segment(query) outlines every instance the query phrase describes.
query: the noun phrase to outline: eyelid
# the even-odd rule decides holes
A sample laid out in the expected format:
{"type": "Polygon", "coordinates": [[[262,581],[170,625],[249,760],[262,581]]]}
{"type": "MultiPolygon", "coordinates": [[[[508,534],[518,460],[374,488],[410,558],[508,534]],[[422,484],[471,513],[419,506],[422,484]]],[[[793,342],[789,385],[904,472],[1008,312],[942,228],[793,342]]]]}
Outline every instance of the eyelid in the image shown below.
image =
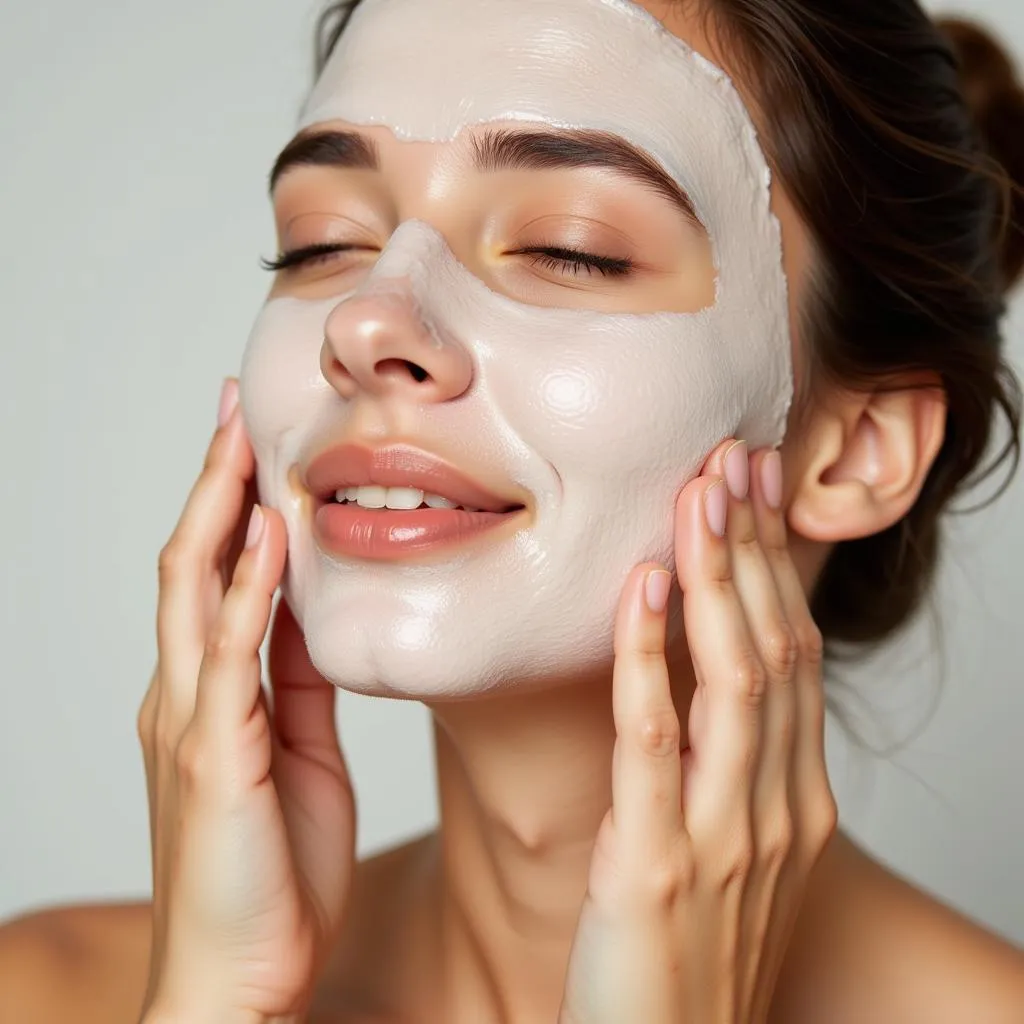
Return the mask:
{"type": "MultiPolygon", "coordinates": [[[[584,269],[588,277],[598,273],[602,277],[624,278],[632,274],[636,266],[630,258],[610,257],[564,246],[550,245],[536,245],[508,251],[508,255],[521,255],[529,257],[534,264],[545,264],[577,278],[584,269]]],[[[320,242],[300,247],[282,250],[274,260],[261,259],[261,265],[266,270],[276,272],[291,270],[314,264],[322,257],[373,248],[353,243],[320,242]]]]}
{"type": "Polygon", "coordinates": [[[553,262],[574,268],[571,273],[578,275],[581,267],[588,267],[587,273],[598,273],[603,277],[624,277],[632,273],[635,268],[634,261],[628,257],[613,257],[567,246],[557,245],[532,245],[509,251],[508,255],[522,255],[534,257],[534,262],[553,262]]]}
{"type": "Polygon", "coordinates": [[[346,215],[335,211],[307,209],[278,223],[279,246],[282,251],[298,249],[308,245],[333,243],[344,244],[359,244],[370,243],[378,229],[368,209],[360,209],[357,216],[346,215]]]}
{"type": "Polygon", "coordinates": [[[260,262],[263,269],[274,272],[296,268],[313,263],[317,258],[337,254],[368,249],[372,247],[351,243],[329,242],[320,242],[288,249],[284,247],[275,258],[270,260],[261,257],[260,262]]]}

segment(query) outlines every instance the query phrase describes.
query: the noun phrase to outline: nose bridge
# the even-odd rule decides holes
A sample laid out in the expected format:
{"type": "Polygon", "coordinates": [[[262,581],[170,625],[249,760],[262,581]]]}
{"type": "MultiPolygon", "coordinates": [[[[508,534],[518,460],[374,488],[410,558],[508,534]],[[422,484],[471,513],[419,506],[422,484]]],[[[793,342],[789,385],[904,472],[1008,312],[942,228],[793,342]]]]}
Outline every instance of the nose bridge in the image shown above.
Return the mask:
{"type": "Polygon", "coordinates": [[[407,220],[398,225],[390,237],[367,278],[366,288],[382,287],[390,280],[406,278],[415,291],[421,287],[427,275],[427,268],[442,257],[446,244],[439,232],[427,223],[417,220],[407,220]]]}
{"type": "Polygon", "coordinates": [[[466,391],[473,376],[469,352],[437,314],[430,287],[430,271],[443,256],[444,241],[435,230],[420,222],[406,222],[396,229],[364,282],[352,295],[338,303],[327,318],[321,364],[324,374],[344,397],[354,397],[360,389],[377,394],[402,392],[420,401],[442,401],[466,391]]]}

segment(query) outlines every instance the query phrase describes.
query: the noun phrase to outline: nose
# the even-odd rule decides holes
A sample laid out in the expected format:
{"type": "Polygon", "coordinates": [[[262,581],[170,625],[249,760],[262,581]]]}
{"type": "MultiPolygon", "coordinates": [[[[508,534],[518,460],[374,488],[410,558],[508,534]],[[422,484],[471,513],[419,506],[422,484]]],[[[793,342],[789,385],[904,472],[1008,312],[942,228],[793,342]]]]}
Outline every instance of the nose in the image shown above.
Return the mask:
{"type": "Polygon", "coordinates": [[[403,397],[416,402],[443,402],[458,397],[469,388],[473,375],[471,360],[467,349],[425,318],[409,291],[389,288],[354,295],[340,303],[327,318],[320,362],[323,375],[342,397],[352,399],[362,391],[378,397],[390,396],[403,397]]]}

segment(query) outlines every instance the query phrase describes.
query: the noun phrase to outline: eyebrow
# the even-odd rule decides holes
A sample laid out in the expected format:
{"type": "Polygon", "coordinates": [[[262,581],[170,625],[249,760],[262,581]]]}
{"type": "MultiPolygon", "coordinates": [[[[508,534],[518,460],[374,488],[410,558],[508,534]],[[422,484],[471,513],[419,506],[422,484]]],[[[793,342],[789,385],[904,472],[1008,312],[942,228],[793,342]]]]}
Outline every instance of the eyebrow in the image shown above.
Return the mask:
{"type": "MultiPolygon", "coordinates": [[[[690,199],[675,181],[648,155],[617,135],[600,130],[559,128],[551,130],[490,129],[473,138],[474,164],[478,171],[567,169],[588,167],[609,169],[635,181],[669,200],[687,217],[699,225],[700,220],[690,199]]],[[[280,153],[271,171],[269,183],[271,194],[284,174],[299,166],[324,166],[342,169],[380,170],[379,152],[373,141],[354,131],[301,131],[280,153]]]]}

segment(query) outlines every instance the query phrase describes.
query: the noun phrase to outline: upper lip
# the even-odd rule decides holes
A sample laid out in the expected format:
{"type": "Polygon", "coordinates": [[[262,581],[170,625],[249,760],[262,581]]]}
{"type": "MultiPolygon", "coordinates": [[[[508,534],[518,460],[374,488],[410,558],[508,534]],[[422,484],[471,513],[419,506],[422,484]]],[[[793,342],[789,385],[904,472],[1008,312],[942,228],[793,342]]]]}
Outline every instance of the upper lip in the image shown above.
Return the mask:
{"type": "Polygon", "coordinates": [[[396,445],[372,448],[354,444],[343,444],[327,450],[313,458],[302,474],[307,490],[321,500],[328,500],[340,489],[357,486],[411,487],[444,497],[458,505],[489,512],[506,512],[524,506],[521,501],[495,494],[451,465],[430,453],[407,445],[396,445]]]}

